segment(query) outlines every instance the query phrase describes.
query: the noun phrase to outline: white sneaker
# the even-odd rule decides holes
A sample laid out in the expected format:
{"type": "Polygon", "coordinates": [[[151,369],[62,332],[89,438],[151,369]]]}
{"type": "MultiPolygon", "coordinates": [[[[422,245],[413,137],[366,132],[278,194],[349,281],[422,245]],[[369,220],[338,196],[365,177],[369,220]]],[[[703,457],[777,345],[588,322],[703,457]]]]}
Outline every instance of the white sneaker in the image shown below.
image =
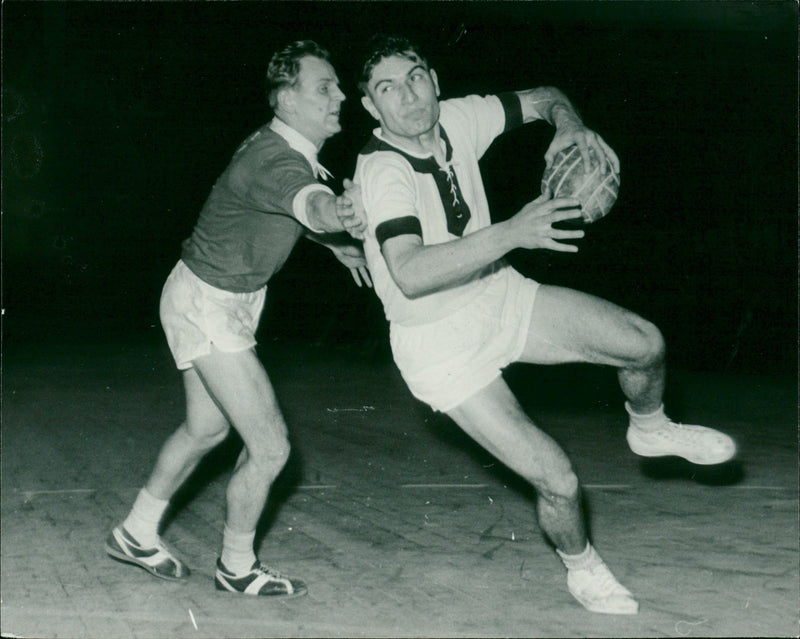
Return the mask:
{"type": "Polygon", "coordinates": [[[598,558],[598,563],[589,568],[575,569],[568,570],[567,583],[570,592],[588,611],[607,614],[632,615],[638,613],[639,605],[630,592],[620,584],[602,560],[598,558]]]}
{"type": "Polygon", "coordinates": [[[653,431],[647,431],[630,425],[627,432],[627,440],[632,451],[639,455],[648,457],[671,456],[678,456],[696,464],[707,465],[723,463],[733,458],[736,452],[736,446],[732,438],[725,434],[713,429],[701,426],[689,425],[666,421],[662,427],[653,431]]]}

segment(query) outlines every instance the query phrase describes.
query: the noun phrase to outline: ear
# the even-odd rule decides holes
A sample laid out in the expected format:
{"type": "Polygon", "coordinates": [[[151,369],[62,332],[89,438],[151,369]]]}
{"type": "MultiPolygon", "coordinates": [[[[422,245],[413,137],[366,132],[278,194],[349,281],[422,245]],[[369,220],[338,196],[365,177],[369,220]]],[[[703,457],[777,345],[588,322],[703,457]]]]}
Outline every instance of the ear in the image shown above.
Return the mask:
{"type": "Polygon", "coordinates": [[[295,95],[289,88],[285,87],[278,91],[277,98],[277,102],[278,108],[287,113],[293,112],[295,107],[295,95]]]}
{"type": "Polygon", "coordinates": [[[379,113],[370,97],[366,96],[361,96],[361,104],[365,109],[375,120],[380,121],[380,117],[379,113]]]}
{"type": "Polygon", "coordinates": [[[440,89],[438,81],[438,76],[435,70],[431,69],[430,68],[429,72],[433,82],[435,88],[435,92],[437,99],[440,95],[440,89]]]}

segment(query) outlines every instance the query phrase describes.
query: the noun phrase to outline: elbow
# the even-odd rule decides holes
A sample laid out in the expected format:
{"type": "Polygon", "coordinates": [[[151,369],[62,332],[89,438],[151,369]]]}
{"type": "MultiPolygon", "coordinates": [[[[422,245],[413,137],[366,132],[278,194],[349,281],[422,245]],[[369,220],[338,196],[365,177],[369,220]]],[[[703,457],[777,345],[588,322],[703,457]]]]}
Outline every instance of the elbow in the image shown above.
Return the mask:
{"type": "Polygon", "coordinates": [[[408,241],[413,245],[404,247],[396,242],[391,246],[383,245],[382,251],[390,276],[401,293],[408,299],[415,299],[430,293],[435,288],[434,275],[431,271],[432,267],[430,260],[425,260],[421,248],[421,237],[408,241]]]}
{"type": "Polygon", "coordinates": [[[424,282],[419,278],[415,277],[409,273],[409,269],[398,268],[390,271],[392,277],[395,283],[404,296],[409,299],[415,299],[424,295],[429,292],[424,282]]]}
{"type": "Polygon", "coordinates": [[[427,292],[423,286],[418,282],[404,278],[399,278],[395,277],[395,282],[404,296],[410,299],[415,299],[422,296],[427,292]]]}
{"type": "Polygon", "coordinates": [[[430,292],[420,287],[413,287],[405,289],[400,288],[407,299],[413,300],[424,296],[430,292]]]}

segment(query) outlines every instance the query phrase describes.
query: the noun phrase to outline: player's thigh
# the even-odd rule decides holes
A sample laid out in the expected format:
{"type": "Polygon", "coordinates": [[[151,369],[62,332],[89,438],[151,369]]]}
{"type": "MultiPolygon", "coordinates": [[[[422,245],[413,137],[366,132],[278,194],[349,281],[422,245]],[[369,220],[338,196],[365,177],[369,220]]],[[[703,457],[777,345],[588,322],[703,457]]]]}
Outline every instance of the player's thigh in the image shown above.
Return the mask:
{"type": "Polygon", "coordinates": [[[195,359],[193,363],[209,392],[223,413],[241,436],[251,454],[274,454],[286,448],[287,429],[266,371],[253,349],[231,353],[221,351],[212,345],[210,353],[195,359]]]}
{"type": "Polygon", "coordinates": [[[229,428],[229,421],[207,389],[196,369],[192,367],[183,371],[183,379],[186,401],[187,416],[186,423],[186,428],[193,437],[200,439],[212,439],[221,440],[227,435],[229,428]]]}
{"type": "Polygon", "coordinates": [[[569,460],[562,449],[555,440],[535,425],[522,408],[502,377],[498,377],[495,381],[447,413],[467,434],[506,465],[538,487],[545,487],[555,490],[570,492],[574,486],[564,486],[559,484],[574,481],[569,460]]]}
{"type": "Polygon", "coordinates": [[[654,325],[632,312],[601,298],[568,288],[542,285],[538,290],[526,343],[520,360],[529,363],[546,364],[584,362],[622,367],[635,366],[659,358],[663,353],[663,341],[660,333],[654,325]]]}

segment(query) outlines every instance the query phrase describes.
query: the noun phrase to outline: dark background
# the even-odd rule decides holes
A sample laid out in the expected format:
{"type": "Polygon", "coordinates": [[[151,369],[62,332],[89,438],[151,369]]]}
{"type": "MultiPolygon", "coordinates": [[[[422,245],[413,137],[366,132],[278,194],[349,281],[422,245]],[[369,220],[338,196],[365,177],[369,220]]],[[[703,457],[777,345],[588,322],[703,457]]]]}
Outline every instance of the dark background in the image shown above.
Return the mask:
{"type": "MultiPolygon", "coordinates": [[[[321,159],[339,180],[352,174],[354,158],[373,125],[360,106],[353,81],[362,44],[376,30],[411,34],[428,52],[445,97],[556,85],[572,98],[588,125],[601,133],[621,157],[621,195],[611,215],[591,227],[576,256],[517,251],[510,258],[521,271],[544,282],[564,284],[602,295],[657,322],[667,336],[673,368],[777,374],[797,371],[797,6],[795,2],[412,2],[205,3],[18,2],[3,2],[3,347],[59,340],[126,344],[135,339],[163,340],[158,322],[158,294],[211,187],[240,141],[267,119],[262,78],[273,50],[296,38],[313,38],[330,49],[348,99],[342,118],[345,131],[328,142],[321,159]]],[[[379,303],[371,292],[357,289],[328,251],[304,241],[272,284],[259,338],[372,348],[387,332],[379,303]]],[[[495,218],[503,219],[537,194],[550,128],[535,123],[498,140],[481,162],[495,218]]]]}

